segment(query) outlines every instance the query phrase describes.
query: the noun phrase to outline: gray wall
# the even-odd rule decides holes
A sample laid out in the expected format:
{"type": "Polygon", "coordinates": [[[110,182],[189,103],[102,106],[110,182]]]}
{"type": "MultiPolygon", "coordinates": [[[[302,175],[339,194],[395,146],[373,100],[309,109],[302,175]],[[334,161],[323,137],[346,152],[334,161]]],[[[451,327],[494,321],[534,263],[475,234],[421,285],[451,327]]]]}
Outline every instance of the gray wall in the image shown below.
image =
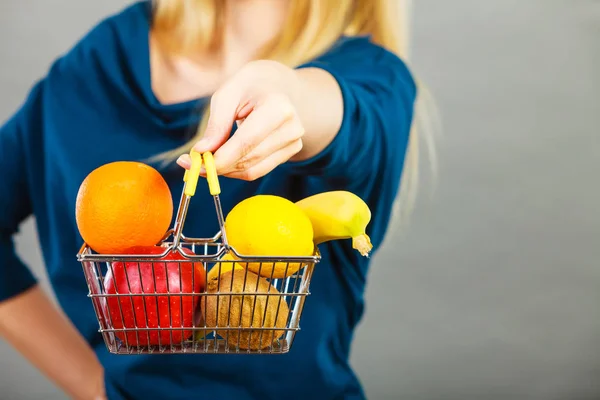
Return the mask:
{"type": "MultiPolygon", "coordinates": [[[[597,129],[600,123],[599,33],[600,3],[590,0],[418,0],[414,7],[412,50],[415,70],[433,90],[443,117],[444,136],[439,139],[440,179],[432,200],[423,199],[406,234],[395,233],[375,260],[369,281],[367,313],[355,340],[353,360],[370,398],[429,400],[557,399],[583,400],[600,398],[600,273],[599,258],[600,192],[595,175],[600,163],[597,129]]],[[[49,62],[102,16],[126,3],[121,0],[22,0],[18,2],[1,1],[0,10],[0,120],[8,117],[49,62]],[[67,12],[74,12],[78,18],[67,18],[67,12]]],[[[5,344],[0,344],[0,399],[59,399],[63,396],[5,344]]],[[[29,221],[18,238],[20,252],[38,274],[43,274],[33,226],[29,221]]]]}

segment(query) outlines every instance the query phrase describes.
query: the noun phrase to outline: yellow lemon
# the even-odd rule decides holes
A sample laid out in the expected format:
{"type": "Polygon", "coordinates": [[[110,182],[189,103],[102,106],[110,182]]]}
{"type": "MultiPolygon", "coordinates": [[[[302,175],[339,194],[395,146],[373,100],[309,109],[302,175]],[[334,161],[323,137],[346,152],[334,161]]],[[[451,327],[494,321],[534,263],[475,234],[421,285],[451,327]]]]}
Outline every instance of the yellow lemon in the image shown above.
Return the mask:
{"type": "MultiPolygon", "coordinates": [[[[285,198],[272,195],[257,195],[239,202],[227,215],[225,223],[225,231],[230,245],[240,254],[245,256],[298,257],[312,256],[314,250],[313,235],[313,228],[310,220],[300,207],[285,198]]],[[[284,262],[270,263],[248,263],[247,269],[266,278],[284,278],[297,272],[301,267],[301,263],[288,263],[284,262]]]]}

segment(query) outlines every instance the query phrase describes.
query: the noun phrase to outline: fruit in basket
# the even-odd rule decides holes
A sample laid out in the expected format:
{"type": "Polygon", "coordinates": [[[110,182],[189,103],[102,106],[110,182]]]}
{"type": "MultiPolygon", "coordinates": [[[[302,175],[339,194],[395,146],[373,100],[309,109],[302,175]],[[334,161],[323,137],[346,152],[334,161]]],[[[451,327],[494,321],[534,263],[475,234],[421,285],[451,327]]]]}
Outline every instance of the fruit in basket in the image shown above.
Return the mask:
{"type": "Polygon", "coordinates": [[[216,329],[217,334],[227,341],[229,346],[237,346],[241,349],[249,349],[254,350],[263,349],[269,346],[284,334],[289,312],[287,303],[278,290],[265,279],[249,271],[241,269],[234,269],[223,274],[217,279],[210,280],[207,285],[207,295],[202,297],[201,308],[203,310],[207,327],[216,329]],[[244,331],[219,329],[227,326],[234,328],[273,328],[272,330],[256,329],[249,329],[244,331]],[[218,293],[235,293],[232,295],[218,293]],[[268,296],[263,293],[276,294],[268,296]]]}
{"type": "Polygon", "coordinates": [[[316,245],[333,240],[347,239],[351,238],[353,248],[359,251],[361,255],[368,256],[372,248],[370,239],[366,232],[366,228],[371,218],[371,212],[367,204],[359,197],[349,191],[331,191],[317,194],[298,201],[296,205],[308,216],[312,224],[314,232],[314,241],[316,245]]]}
{"type": "MultiPolygon", "coordinates": [[[[302,257],[311,256],[314,250],[313,235],[313,228],[310,220],[300,207],[282,197],[271,195],[256,195],[240,202],[228,213],[225,223],[225,229],[229,243],[239,254],[246,256],[290,256],[302,257]]],[[[247,268],[251,271],[268,278],[283,278],[297,272],[302,267],[301,263],[292,263],[279,262],[275,263],[248,263],[247,268]]]]}
{"type": "MultiPolygon", "coordinates": [[[[141,262],[114,262],[104,278],[105,293],[111,295],[119,294],[124,296],[106,296],[105,310],[107,322],[115,329],[152,328],[165,328],[159,334],[158,330],[143,330],[127,332],[126,337],[123,332],[115,332],[116,337],[131,346],[166,345],[172,343],[177,344],[190,337],[192,329],[176,329],[169,331],[168,327],[181,328],[193,328],[194,311],[197,307],[199,296],[177,295],[181,293],[201,293],[205,288],[205,271],[202,263],[187,262],[178,252],[172,251],[157,260],[141,262]],[[134,294],[142,296],[129,296],[129,294],[134,294]]],[[[141,255],[162,254],[166,248],[156,246],[136,247],[127,250],[125,254],[137,254],[141,255]]],[[[189,249],[183,249],[186,254],[194,255],[189,249]]]]}
{"type": "MultiPolygon", "coordinates": [[[[221,275],[233,269],[240,270],[246,269],[242,266],[246,263],[239,263],[233,262],[235,259],[231,253],[226,253],[220,260],[220,261],[214,264],[212,268],[208,271],[207,278],[207,283],[214,279],[216,279],[221,275]]],[[[204,316],[202,315],[202,311],[199,306],[196,312],[198,318],[196,322],[198,326],[204,326],[204,316]]],[[[196,335],[196,340],[201,340],[205,338],[207,331],[198,331],[196,335]]]]}
{"type": "Polygon", "coordinates": [[[244,263],[238,263],[234,262],[235,258],[231,253],[226,253],[220,260],[220,262],[216,263],[209,271],[207,276],[207,280],[210,281],[227,272],[235,268],[236,270],[239,269],[244,270],[244,263]]]}
{"type": "Polygon", "coordinates": [[[169,228],[173,212],[173,201],[169,187],[159,172],[150,166],[137,162],[121,161],[106,164],[92,171],[84,180],[80,186],[76,200],[76,220],[79,231],[84,241],[95,251],[102,254],[118,254],[133,246],[152,246],[159,243],[169,228]]]}

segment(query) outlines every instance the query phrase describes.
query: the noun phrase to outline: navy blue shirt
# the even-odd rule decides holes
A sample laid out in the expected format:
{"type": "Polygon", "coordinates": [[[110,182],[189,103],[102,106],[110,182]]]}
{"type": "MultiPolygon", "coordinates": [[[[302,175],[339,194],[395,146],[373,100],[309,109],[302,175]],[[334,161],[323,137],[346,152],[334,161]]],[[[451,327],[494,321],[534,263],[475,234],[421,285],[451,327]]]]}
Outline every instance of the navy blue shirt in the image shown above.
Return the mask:
{"type": "MultiPolygon", "coordinates": [[[[363,294],[370,261],[351,248],[351,240],[331,242],[320,246],[323,261],[317,265],[301,322],[301,328],[289,354],[273,356],[235,355],[153,355],[117,356],[108,353],[102,340],[81,267],[75,257],[82,243],[75,221],[75,204],[78,188],[88,173],[102,164],[119,160],[145,161],[152,156],[186,143],[196,129],[206,98],[174,105],[162,105],[151,91],[148,38],[151,15],[148,1],[134,4],[98,24],[69,51],[53,63],[46,76],[35,85],[19,110],[0,129],[0,301],[20,293],[36,284],[34,276],[15,254],[12,237],[25,217],[35,216],[48,276],[62,308],[96,352],[106,371],[106,382],[109,399],[185,399],[196,398],[241,399],[308,398],[321,399],[364,398],[361,386],[349,364],[349,353],[354,330],[363,313],[363,294]]],[[[406,65],[393,54],[363,38],[343,38],[325,54],[306,65],[326,69],[340,82],[344,101],[343,125],[333,142],[317,156],[306,161],[281,165],[264,178],[251,182],[221,178],[224,213],[244,198],[260,193],[278,194],[294,201],[319,192],[341,189],[351,191],[365,200],[373,212],[368,231],[376,252],[384,237],[400,182],[417,87],[406,65]]],[[[194,237],[212,237],[218,228],[211,196],[200,187],[190,206],[185,234],[194,237]]],[[[170,185],[176,205],[182,189],[182,170],[177,166],[156,166],[170,185]]]]}

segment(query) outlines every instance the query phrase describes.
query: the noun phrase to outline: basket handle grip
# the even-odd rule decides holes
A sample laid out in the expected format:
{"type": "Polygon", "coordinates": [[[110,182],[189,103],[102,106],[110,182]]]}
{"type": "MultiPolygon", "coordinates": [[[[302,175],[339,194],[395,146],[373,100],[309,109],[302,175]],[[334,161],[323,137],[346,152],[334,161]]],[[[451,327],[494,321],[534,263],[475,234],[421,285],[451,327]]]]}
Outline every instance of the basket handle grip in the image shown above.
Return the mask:
{"type": "Polygon", "coordinates": [[[210,194],[214,196],[220,195],[221,191],[213,155],[211,152],[205,152],[202,157],[203,157],[206,172],[206,176],[209,188],[210,194]]]}
{"type": "Polygon", "coordinates": [[[184,174],[185,190],[184,192],[186,196],[193,197],[196,191],[199,174],[202,166],[202,159],[199,153],[193,150],[190,152],[191,162],[191,166],[189,170],[186,170],[184,174]]]}

